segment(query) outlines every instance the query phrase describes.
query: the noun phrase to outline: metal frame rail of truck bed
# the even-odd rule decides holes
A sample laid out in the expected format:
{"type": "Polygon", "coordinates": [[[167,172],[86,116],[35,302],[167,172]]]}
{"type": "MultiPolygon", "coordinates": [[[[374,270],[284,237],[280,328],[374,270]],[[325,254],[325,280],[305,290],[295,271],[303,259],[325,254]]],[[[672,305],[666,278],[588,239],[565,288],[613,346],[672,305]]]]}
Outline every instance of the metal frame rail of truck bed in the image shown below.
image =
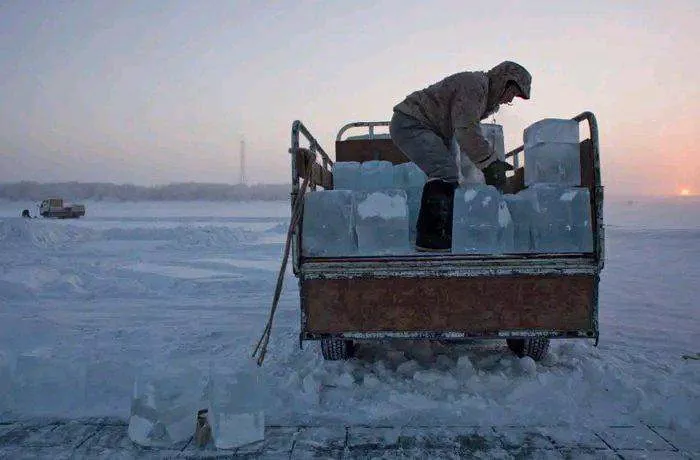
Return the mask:
{"type": "MultiPolygon", "coordinates": [[[[303,225],[301,221],[293,228],[292,250],[294,274],[299,278],[301,321],[300,340],[322,340],[322,350],[326,359],[340,359],[350,356],[353,340],[414,339],[445,340],[476,339],[507,339],[514,352],[526,340],[547,340],[551,338],[585,338],[599,340],[598,310],[600,273],[604,264],[603,190],[601,182],[597,121],[593,113],[584,112],[572,119],[589,125],[589,137],[580,142],[581,186],[589,188],[591,199],[593,249],[592,253],[475,255],[449,254],[416,254],[397,256],[326,258],[303,257],[301,247],[303,225]]],[[[291,135],[292,207],[300,198],[300,178],[308,178],[307,194],[319,188],[333,189],[333,161],[300,121],[294,121],[291,135]],[[305,147],[300,146],[300,140],[309,144],[305,147]]],[[[337,161],[387,160],[397,164],[409,161],[386,135],[375,135],[375,126],[387,126],[389,122],[359,122],[346,125],[339,132],[335,144],[337,161]],[[343,140],[343,135],[349,128],[367,127],[370,134],[343,140]]],[[[509,178],[504,192],[514,193],[525,188],[524,171],[519,156],[523,149],[521,145],[507,154],[516,168],[509,178]]]]}

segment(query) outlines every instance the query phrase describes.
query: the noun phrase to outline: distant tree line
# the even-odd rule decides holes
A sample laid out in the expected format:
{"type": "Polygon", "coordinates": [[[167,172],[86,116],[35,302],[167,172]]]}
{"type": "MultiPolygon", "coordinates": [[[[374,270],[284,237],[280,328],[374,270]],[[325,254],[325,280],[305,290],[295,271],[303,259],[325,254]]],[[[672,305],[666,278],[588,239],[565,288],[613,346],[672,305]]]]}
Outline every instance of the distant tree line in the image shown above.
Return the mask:
{"type": "Polygon", "coordinates": [[[196,200],[213,201],[272,201],[288,199],[292,187],[288,184],[274,184],[240,185],[201,183],[177,183],[153,186],[141,186],[126,184],[70,182],[54,183],[42,183],[27,181],[0,184],[0,199],[17,201],[22,200],[38,201],[52,197],[60,197],[69,201],[86,200],[127,201],[192,201],[196,200]]]}

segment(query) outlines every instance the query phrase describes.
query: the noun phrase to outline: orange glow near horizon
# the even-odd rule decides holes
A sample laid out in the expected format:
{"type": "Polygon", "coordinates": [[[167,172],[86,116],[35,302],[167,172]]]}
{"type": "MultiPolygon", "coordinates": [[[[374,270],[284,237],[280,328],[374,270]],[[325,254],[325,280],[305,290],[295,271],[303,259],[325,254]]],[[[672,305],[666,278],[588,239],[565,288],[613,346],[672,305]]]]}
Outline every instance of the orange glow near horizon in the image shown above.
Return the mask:
{"type": "Polygon", "coordinates": [[[680,195],[683,196],[690,196],[691,194],[691,193],[690,189],[686,188],[684,188],[680,191],[680,195]]]}

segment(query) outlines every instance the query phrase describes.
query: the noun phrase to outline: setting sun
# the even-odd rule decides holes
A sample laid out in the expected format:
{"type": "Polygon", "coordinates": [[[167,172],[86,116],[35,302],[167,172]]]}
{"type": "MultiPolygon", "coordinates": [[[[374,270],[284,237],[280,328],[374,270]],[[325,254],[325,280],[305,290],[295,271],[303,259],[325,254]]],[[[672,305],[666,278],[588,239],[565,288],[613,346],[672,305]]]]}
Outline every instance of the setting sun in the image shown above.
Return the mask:
{"type": "Polygon", "coordinates": [[[685,188],[680,191],[680,195],[683,196],[688,196],[692,193],[691,192],[689,189],[685,188]]]}

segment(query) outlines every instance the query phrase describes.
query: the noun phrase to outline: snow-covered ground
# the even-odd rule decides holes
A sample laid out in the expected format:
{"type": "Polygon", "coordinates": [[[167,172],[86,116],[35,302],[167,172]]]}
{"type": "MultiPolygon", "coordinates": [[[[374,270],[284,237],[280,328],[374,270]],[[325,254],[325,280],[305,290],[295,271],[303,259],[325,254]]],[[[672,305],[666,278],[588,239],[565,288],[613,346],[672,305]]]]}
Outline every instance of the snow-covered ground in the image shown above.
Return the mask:
{"type": "MultiPolygon", "coordinates": [[[[134,375],[147,369],[183,380],[192,366],[204,373],[225,374],[245,366],[266,321],[281,256],[289,212],[288,202],[259,203],[87,203],[88,216],[79,220],[25,220],[16,216],[31,203],[0,203],[0,411],[4,420],[46,414],[68,417],[106,415],[128,418],[134,375]]],[[[501,342],[452,346],[400,343],[359,347],[360,358],[345,362],[323,362],[317,342],[300,345],[297,279],[288,273],[263,372],[268,386],[267,424],[320,423],[406,424],[421,425],[457,423],[461,425],[554,424],[595,427],[643,421],[691,432],[700,424],[700,361],[682,358],[700,352],[700,316],[696,301],[697,282],[700,278],[700,199],[676,199],[607,202],[607,264],[602,276],[600,305],[601,339],[598,349],[583,341],[554,341],[551,355],[541,363],[512,356],[501,342]]]]}

